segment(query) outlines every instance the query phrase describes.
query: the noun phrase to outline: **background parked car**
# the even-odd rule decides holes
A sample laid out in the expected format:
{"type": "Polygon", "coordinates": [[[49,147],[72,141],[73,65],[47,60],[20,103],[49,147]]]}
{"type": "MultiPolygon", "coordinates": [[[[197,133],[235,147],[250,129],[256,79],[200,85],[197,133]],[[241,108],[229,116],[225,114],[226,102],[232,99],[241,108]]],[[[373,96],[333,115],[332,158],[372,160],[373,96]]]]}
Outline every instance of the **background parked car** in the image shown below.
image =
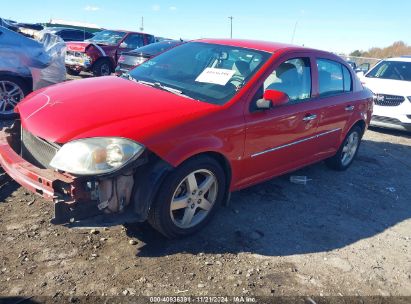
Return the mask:
{"type": "Polygon", "coordinates": [[[43,43],[39,42],[3,27],[0,27],[0,119],[10,119],[14,117],[14,108],[23,98],[33,90],[53,83],[62,82],[65,78],[64,59],[64,53],[65,43],[57,36],[50,34],[45,35],[43,43]]]}
{"type": "Polygon", "coordinates": [[[68,42],[67,45],[66,64],[67,72],[72,75],[77,75],[82,71],[88,71],[92,72],[94,76],[104,76],[109,75],[114,71],[121,53],[135,49],[154,42],[156,38],[152,35],[143,33],[123,31],[105,30],[95,34],[95,36],[83,42],[68,42]]]}
{"type": "Polygon", "coordinates": [[[360,78],[364,85],[368,87],[374,94],[374,111],[370,125],[397,129],[411,131],[411,58],[405,56],[403,57],[385,59],[380,62],[364,76],[360,78]]]}
{"type": "Polygon", "coordinates": [[[49,27],[35,34],[35,38],[39,40],[40,39],[42,38],[45,33],[49,33],[54,34],[60,37],[65,41],[83,41],[91,38],[95,35],[93,34],[83,30],[69,28],[55,27],[49,27]]]}
{"type": "Polygon", "coordinates": [[[182,40],[166,40],[168,41],[163,41],[151,44],[137,49],[130,52],[123,52],[118,60],[118,64],[115,71],[116,75],[120,76],[138,65],[139,65],[151,58],[167,50],[184,43],[182,40]]]}

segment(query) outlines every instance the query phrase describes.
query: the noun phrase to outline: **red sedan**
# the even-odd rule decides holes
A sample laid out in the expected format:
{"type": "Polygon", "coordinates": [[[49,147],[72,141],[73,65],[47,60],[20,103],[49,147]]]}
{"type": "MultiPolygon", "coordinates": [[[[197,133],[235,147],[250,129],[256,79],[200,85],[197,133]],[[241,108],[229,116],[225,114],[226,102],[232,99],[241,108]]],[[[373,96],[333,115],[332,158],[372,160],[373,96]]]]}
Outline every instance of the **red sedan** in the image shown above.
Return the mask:
{"type": "Polygon", "coordinates": [[[68,223],[96,214],[105,213],[109,217],[122,213],[133,215],[138,222],[148,220],[158,231],[171,238],[191,234],[205,225],[221,203],[227,201],[230,193],[322,160],[336,170],[346,170],[354,160],[363,134],[369,123],[372,111],[372,93],[363,87],[348,64],[338,57],[326,52],[282,44],[255,41],[206,39],[187,43],[164,53],[144,63],[130,72],[128,78],[104,77],[69,82],[46,88],[31,94],[16,107],[21,119],[12,128],[0,134],[0,162],[5,171],[20,184],[55,203],[54,223],[68,223]]]}

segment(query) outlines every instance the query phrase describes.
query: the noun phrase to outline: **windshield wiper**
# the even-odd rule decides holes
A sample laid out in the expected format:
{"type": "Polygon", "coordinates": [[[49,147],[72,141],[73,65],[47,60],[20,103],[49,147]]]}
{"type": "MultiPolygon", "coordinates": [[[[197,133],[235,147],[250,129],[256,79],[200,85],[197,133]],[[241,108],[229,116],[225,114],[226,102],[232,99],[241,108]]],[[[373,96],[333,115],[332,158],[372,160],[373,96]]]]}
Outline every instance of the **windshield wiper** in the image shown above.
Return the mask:
{"type": "Polygon", "coordinates": [[[150,82],[136,79],[129,74],[127,74],[124,76],[129,78],[128,79],[144,85],[146,85],[166,91],[186,98],[192,99],[194,99],[184,94],[183,91],[166,86],[163,85],[159,82],[150,82]]]}

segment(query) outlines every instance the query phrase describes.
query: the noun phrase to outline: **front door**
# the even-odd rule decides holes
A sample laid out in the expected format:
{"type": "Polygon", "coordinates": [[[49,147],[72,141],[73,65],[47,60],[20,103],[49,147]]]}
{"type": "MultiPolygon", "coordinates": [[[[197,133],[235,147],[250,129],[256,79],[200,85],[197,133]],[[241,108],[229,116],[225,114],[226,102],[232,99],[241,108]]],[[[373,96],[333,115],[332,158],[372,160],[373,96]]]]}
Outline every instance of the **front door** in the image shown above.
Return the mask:
{"type": "Polygon", "coordinates": [[[305,57],[291,57],[281,60],[279,64],[274,65],[272,73],[263,81],[259,90],[250,102],[250,109],[245,116],[246,123],[245,164],[245,179],[241,182],[245,186],[282,173],[301,166],[309,162],[317,152],[316,141],[316,131],[321,112],[321,106],[317,103],[312,103],[312,61],[309,56],[305,57]],[[263,111],[253,108],[253,104],[260,98],[266,88],[284,92],[289,96],[289,103],[263,111]]]}

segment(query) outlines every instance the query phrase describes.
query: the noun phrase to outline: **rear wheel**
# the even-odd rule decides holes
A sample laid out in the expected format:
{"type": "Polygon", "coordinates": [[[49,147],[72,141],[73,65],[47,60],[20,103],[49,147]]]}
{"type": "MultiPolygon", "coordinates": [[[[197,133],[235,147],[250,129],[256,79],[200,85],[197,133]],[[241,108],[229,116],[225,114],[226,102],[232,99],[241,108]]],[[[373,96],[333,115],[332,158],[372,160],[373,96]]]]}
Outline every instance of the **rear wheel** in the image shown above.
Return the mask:
{"type": "Polygon", "coordinates": [[[94,64],[93,69],[93,75],[98,77],[99,76],[107,76],[111,74],[112,70],[111,64],[109,60],[103,59],[101,59],[94,64]]]}
{"type": "Polygon", "coordinates": [[[338,151],[336,155],[326,160],[326,165],[335,170],[342,171],[346,170],[352,163],[356,155],[357,155],[361,140],[362,134],[362,130],[360,126],[354,126],[349,132],[343,142],[338,151]]]}
{"type": "Polygon", "coordinates": [[[11,119],[15,117],[14,109],[19,102],[31,91],[28,86],[23,80],[16,77],[6,76],[0,76],[0,119],[11,119]]]}
{"type": "Polygon", "coordinates": [[[168,238],[175,238],[189,235],[194,233],[204,227],[214,214],[216,209],[222,202],[226,191],[225,174],[217,161],[210,157],[204,156],[187,161],[173,171],[166,179],[160,188],[155,201],[151,208],[149,218],[149,223],[157,230],[168,238]]]}

